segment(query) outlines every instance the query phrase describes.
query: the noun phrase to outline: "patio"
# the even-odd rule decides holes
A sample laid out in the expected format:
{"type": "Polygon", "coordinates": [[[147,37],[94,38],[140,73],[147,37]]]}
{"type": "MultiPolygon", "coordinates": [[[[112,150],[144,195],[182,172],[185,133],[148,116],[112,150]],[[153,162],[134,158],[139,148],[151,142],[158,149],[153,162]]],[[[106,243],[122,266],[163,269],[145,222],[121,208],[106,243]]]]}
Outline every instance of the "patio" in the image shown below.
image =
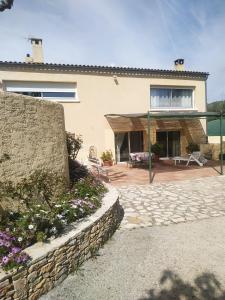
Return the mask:
{"type": "MultiPolygon", "coordinates": [[[[133,152],[148,152],[148,169],[128,169],[126,165],[118,164],[108,171],[109,176],[111,183],[115,185],[132,184],[145,184],[149,183],[173,181],[213,176],[220,174],[223,175],[223,151],[224,151],[222,130],[224,113],[214,112],[194,112],[190,111],[184,112],[152,112],[148,111],[147,113],[137,114],[109,114],[105,115],[115,133],[120,131],[133,130],[145,130],[147,134],[144,142],[145,146],[142,151],[133,151],[128,140],[128,150],[129,162],[133,152]],[[174,153],[169,153],[168,148],[168,134],[167,137],[167,153],[162,156],[177,158],[180,157],[182,158],[187,156],[187,145],[190,143],[199,144],[207,144],[206,129],[202,129],[206,125],[206,121],[212,119],[218,119],[220,138],[220,161],[210,161],[204,166],[198,166],[195,162],[191,165],[186,166],[178,163],[175,167],[174,161],[167,160],[152,164],[152,159],[149,159],[152,155],[152,148],[155,142],[160,144],[155,135],[163,130],[167,130],[167,134],[174,125],[177,131],[178,127],[182,138],[177,145],[174,144],[172,148],[179,148],[178,154],[174,153]],[[200,125],[193,124],[192,130],[190,130],[190,121],[198,121],[200,125]],[[197,131],[197,137],[193,138],[197,131]],[[203,122],[204,126],[200,123],[203,122]],[[175,121],[178,123],[173,123],[175,121]]],[[[117,144],[116,149],[121,151],[121,143],[117,144]]],[[[116,161],[121,163],[120,156],[117,155],[116,161]]],[[[204,153],[200,153],[204,157],[204,153]]],[[[195,153],[191,152],[192,156],[195,153]]]]}
{"type": "MultiPolygon", "coordinates": [[[[198,166],[195,162],[187,166],[184,164],[180,164],[174,165],[174,161],[170,160],[169,161],[155,162],[152,171],[153,180],[152,183],[157,183],[175,181],[180,181],[190,179],[205,177],[215,176],[219,175],[220,169],[220,161],[208,161],[206,165],[202,167],[198,166]]],[[[126,163],[122,164],[118,164],[111,167],[107,168],[111,184],[115,186],[130,185],[136,184],[140,185],[149,184],[149,172],[148,168],[138,167],[129,168],[126,163]]]]}

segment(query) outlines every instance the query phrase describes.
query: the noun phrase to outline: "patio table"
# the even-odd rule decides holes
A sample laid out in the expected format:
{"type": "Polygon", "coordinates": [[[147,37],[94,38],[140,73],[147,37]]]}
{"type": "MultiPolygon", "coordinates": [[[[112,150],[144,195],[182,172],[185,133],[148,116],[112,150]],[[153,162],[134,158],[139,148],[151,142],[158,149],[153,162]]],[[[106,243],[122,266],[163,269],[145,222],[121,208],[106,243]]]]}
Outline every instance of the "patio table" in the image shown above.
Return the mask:
{"type": "Polygon", "coordinates": [[[129,154],[131,155],[130,156],[132,160],[141,162],[142,161],[148,161],[149,157],[149,153],[147,152],[134,152],[129,154]]]}

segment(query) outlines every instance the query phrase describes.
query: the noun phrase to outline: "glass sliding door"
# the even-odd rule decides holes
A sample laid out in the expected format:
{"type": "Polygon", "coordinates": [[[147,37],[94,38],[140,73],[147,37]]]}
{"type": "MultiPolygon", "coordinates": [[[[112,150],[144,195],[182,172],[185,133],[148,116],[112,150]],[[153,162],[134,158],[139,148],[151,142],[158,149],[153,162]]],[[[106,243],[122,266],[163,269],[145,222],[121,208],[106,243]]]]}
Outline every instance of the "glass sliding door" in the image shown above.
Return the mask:
{"type": "Polygon", "coordinates": [[[168,156],[170,157],[179,156],[180,154],[180,132],[178,131],[169,131],[168,134],[168,156]]]}
{"type": "Polygon", "coordinates": [[[143,147],[144,149],[143,142],[143,132],[141,131],[131,131],[130,134],[130,151],[131,153],[136,152],[143,152],[143,147]]]}
{"type": "Polygon", "coordinates": [[[119,162],[129,161],[129,154],[133,152],[143,152],[144,147],[143,138],[143,131],[132,131],[130,132],[121,132],[115,133],[115,139],[116,161],[119,162]]]}
{"type": "Polygon", "coordinates": [[[117,162],[129,161],[129,149],[128,136],[128,132],[118,132],[120,133],[115,133],[115,140],[116,154],[116,158],[117,162]]]}
{"type": "Polygon", "coordinates": [[[180,132],[178,131],[160,131],[156,133],[157,144],[158,143],[162,146],[161,157],[170,157],[179,156],[180,154],[180,132]]]}
{"type": "Polygon", "coordinates": [[[167,156],[168,150],[167,152],[168,145],[167,147],[168,141],[168,137],[167,132],[163,132],[165,131],[161,132],[158,132],[156,133],[157,143],[161,145],[162,149],[161,150],[160,156],[163,157],[167,157],[168,155],[167,156]]]}

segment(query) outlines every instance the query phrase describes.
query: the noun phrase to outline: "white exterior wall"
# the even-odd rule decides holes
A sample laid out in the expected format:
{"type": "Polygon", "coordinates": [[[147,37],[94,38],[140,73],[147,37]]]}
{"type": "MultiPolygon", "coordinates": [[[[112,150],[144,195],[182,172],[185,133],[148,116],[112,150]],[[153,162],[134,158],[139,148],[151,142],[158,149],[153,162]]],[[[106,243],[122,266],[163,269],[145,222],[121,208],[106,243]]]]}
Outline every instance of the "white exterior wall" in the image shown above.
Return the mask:
{"type": "Polygon", "coordinates": [[[84,73],[80,74],[70,72],[44,71],[20,71],[16,70],[10,71],[0,70],[0,88],[4,89],[4,83],[7,81],[24,81],[47,82],[59,82],[74,83],[77,87],[77,92],[78,98],[72,102],[63,102],[65,117],[65,125],[67,131],[82,135],[84,142],[82,151],[80,153],[80,159],[84,161],[87,157],[89,152],[89,147],[93,145],[97,148],[98,156],[105,150],[110,149],[114,152],[114,134],[109,124],[104,115],[113,113],[117,114],[144,113],[150,109],[150,87],[158,85],[162,86],[181,87],[193,87],[194,91],[194,109],[201,112],[206,111],[205,90],[205,80],[167,78],[166,76],[156,78],[132,76],[117,76],[118,85],[116,84],[113,75],[105,75],[84,73]]]}

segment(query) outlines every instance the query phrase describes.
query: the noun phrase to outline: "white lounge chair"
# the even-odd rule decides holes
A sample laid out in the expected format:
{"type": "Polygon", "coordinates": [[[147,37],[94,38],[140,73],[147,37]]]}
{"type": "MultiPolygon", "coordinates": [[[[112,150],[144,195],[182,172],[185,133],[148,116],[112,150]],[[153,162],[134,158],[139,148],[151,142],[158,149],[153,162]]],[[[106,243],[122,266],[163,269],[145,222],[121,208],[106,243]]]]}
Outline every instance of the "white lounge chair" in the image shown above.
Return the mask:
{"type": "Polygon", "coordinates": [[[197,162],[196,163],[200,166],[202,166],[207,163],[207,159],[205,159],[205,158],[201,153],[200,151],[195,151],[197,152],[193,152],[192,155],[191,153],[189,159],[186,165],[187,167],[191,161],[197,162]]]}
{"type": "Polygon", "coordinates": [[[180,156],[174,157],[173,158],[174,162],[175,160],[175,166],[178,160],[179,164],[182,161],[187,161],[186,166],[188,166],[190,162],[196,162],[199,166],[203,166],[206,162],[207,164],[207,159],[205,159],[203,155],[202,155],[200,151],[197,151],[193,152],[187,156],[185,157],[180,156]]]}

